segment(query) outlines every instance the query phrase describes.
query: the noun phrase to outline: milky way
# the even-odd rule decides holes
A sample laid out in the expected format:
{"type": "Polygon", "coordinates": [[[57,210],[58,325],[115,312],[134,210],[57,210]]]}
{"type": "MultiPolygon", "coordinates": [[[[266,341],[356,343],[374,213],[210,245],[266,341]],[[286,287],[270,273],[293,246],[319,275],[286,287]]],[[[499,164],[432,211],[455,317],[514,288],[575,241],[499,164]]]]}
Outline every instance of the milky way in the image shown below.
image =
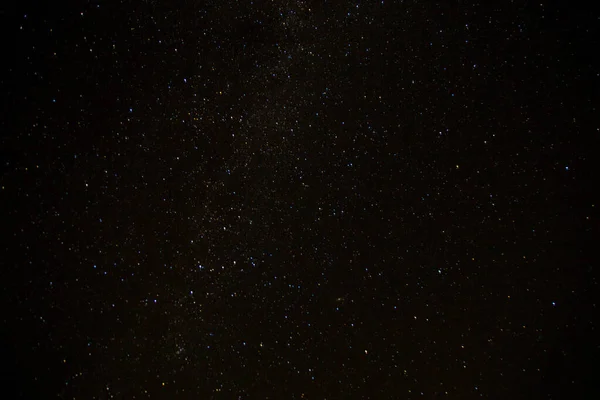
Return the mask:
{"type": "Polygon", "coordinates": [[[598,67],[590,55],[597,46],[597,14],[543,4],[437,5],[411,1],[339,2],[295,1],[121,2],[117,5],[96,1],[60,6],[21,4],[2,9],[0,20],[6,44],[0,79],[1,222],[2,356],[9,398],[217,398],[230,399],[593,398],[598,389],[591,368],[598,360],[595,318],[597,283],[591,246],[599,231],[594,150],[598,144],[597,100],[598,67]]]}

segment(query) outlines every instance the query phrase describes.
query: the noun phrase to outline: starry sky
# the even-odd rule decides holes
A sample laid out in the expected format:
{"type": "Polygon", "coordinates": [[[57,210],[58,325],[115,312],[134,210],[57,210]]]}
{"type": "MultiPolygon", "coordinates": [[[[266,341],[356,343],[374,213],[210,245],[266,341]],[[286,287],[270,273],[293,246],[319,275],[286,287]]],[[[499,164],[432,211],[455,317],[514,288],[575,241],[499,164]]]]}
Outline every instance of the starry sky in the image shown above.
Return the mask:
{"type": "Polygon", "coordinates": [[[149,0],[37,2],[27,0],[0,6],[3,55],[0,64],[0,215],[1,349],[3,389],[13,398],[154,399],[521,399],[594,398],[598,393],[597,273],[598,198],[594,195],[600,127],[598,119],[598,13],[571,4],[501,1],[486,5],[471,2],[375,1],[153,1],[149,0]]]}

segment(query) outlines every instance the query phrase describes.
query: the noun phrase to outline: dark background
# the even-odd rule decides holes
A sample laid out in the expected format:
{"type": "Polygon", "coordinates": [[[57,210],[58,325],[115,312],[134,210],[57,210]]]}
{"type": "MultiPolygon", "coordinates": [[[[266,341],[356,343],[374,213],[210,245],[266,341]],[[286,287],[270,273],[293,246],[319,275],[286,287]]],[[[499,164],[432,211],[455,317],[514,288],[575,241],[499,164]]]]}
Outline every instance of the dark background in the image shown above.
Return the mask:
{"type": "Polygon", "coordinates": [[[134,398],[409,399],[413,398],[570,399],[598,398],[597,271],[598,199],[596,195],[598,136],[598,13],[573,3],[495,2],[489,5],[460,2],[373,1],[223,1],[19,2],[0,6],[2,47],[0,85],[1,325],[2,390],[11,398],[134,398]]]}

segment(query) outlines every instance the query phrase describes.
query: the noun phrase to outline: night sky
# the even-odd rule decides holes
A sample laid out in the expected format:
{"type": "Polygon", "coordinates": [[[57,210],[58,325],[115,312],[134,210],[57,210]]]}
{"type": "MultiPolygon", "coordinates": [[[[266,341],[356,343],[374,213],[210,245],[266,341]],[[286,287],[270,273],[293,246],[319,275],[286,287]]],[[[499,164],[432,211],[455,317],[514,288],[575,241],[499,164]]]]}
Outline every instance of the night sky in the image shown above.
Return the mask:
{"type": "Polygon", "coordinates": [[[0,6],[0,27],[3,47],[0,64],[0,254],[2,391],[10,398],[113,399],[571,399],[598,398],[600,340],[597,328],[599,204],[596,194],[600,124],[598,118],[598,13],[575,5],[517,1],[488,2],[370,1],[119,1],[15,2],[0,6]]]}

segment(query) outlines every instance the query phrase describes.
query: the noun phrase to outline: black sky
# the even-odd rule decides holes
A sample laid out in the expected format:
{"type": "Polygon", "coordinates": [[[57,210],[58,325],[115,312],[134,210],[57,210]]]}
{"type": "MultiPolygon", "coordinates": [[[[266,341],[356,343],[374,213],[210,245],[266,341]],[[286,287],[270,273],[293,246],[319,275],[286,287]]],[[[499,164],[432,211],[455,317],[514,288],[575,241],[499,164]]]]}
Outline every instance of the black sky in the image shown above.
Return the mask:
{"type": "Polygon", "coordinates": [[[4,389],[14,398],[400,399],[434,398],[545,399],[595,398],[598,394],[597,272],[598,198],[596,194],[598,135],[598,13],[572,4],[506,1],[485,5],[463,2],[365,1],[219,1],[23,2],[0,6],[3,48],[0,74],[0,197],[2,312],[0,328],[4,389]]]}

